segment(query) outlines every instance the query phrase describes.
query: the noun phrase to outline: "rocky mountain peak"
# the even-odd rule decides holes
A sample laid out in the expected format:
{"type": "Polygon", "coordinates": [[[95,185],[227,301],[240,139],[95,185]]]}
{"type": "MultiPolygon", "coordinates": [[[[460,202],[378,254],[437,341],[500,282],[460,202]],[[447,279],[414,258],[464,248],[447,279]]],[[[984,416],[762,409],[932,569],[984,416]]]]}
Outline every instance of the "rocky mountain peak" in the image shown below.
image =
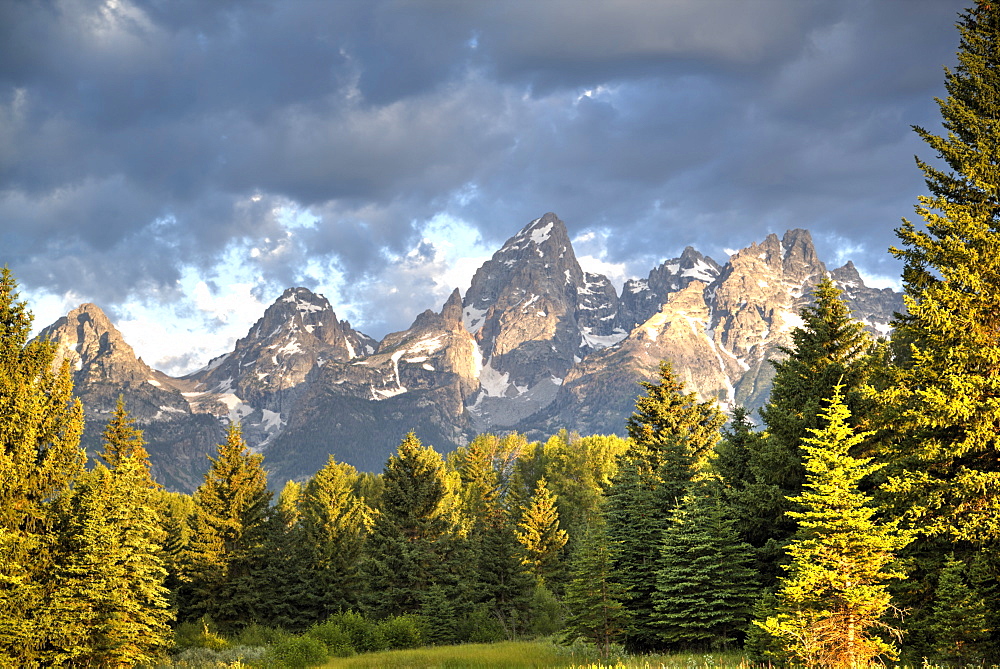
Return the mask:
{"type": "Polygon", "coordinates": [[[626,332],[658,313],[670,295],[686,288],[694,281],[710,284],[718,278],[723,269],[711,258],[704,255],[688,245],[679,257],[667,260],[651,271],[646,279],[633,279],[626,282],[623,288],[617,326],[626,332]]]}
{"type": "Polygon", "coordinates": [[[831,279],[843,290],[851,288],[860,287],[865,285],[862,278],[853,261],[849,261],[843,266],[835,269],[830,272],[831,279]]]}
{"type": "Polygon", "coordinates": [[[153,371],[137,358],[134,351],[104,313],[97,305],[86,303],[70,311],[67,315],[41,331],[38,337],[50,339],[57,344],[59,353],[57,358],[59,362],[68,358],[74,371],[74,378],[77,383],[105,382],[127,384],[142,383],[153,376],[153,371]]]}
{"type": "Polygon", "coordinates": [[[563,378],[586,343],[577,318],[592,321],[584,312],[599,312],[598,297],[606,294],[606,279],[595,277],[589,282],[577,262],[565,225],[554,213],[548,213],[529,223],[510,239],[475,274],[463,302],[463,318],[467,330],[475,336],[482,360],[481,391],[469,409],[484,429],[513,424],[552,401],[563,378]]]}

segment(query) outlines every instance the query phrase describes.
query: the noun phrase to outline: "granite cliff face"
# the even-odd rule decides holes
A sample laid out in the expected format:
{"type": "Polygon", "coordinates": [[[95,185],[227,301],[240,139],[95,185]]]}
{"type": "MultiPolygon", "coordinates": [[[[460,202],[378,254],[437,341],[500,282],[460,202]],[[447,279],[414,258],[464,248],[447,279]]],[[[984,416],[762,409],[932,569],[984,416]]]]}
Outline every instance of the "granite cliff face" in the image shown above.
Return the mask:
{"type": "Polygon", "coordinates": [[[68,358],[74,371],[74,392],[83,402],[85,413],[85,427],[82,443],[92,455],[103,450],[102,433],[119,396],[123,397],[129,412],[143,430],[157,480],[171,489],[191,490],[199,484],[208,463],[206,455],[224,436],[225,428],[214,416],[195,413],[176,380],[147,366],[134,352],[100,308],[92,304],[84,304],[40,332],[39,337],[51,339],[58,344],[59,360],[68,358]]]}
{"type": "MultiPolygon", "coordinates": [[[[464,296],[456,289],[439,311],[424,311],[406,331],[389,334],[379,343],[338,319],[326,299],[304,288],[288,288],[231,351],[186,377],[173,379],[144,365],[97,306],[85,304],[45,330],[74,365],[77,390],[88,410],[87,444],[96,451],[100,432],[119,393],[146,433],[157,476],[171,488],[190,490],[197,485],[227,421],[240,420],[250,446],[264,452],[274,485],[313,474],[331,454],[364,470],[379,470],[407,431],[445,451],[481,432],[519,430],[539,439],[563,427],[583,433],[622,433],[641,381],[656,378],[660,359],[670,360],[688,388],[729,408],[738,403],[755,409],[765,402],[773,373],[768,361],[801,322],[797,312],[810,301],[810,290],[827,272],[804,229],[771,236],[738,252],[722,265],[691,248],[653,269],[646,278],[627,281],[620,296],[606,277],[584,272],[577,261],[564,224],[552,213],[533,221],[512,237],[476,273],[464,296]]],[[[892,313],[903,308],[899,293],[866,287],[850,262],[830,272],[856,314],[873,332],[886,333],[892,313]]]]}

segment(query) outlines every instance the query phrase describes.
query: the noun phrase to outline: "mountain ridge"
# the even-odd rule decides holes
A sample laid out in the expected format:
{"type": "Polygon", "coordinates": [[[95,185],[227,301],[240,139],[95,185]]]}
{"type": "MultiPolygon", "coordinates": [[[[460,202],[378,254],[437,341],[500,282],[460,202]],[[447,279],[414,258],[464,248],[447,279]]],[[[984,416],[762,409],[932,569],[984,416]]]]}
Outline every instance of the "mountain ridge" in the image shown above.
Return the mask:
{"type": "Polygon", "coordinates": [[[900,293],[867,287],[851,262],[829,272],[817,256],[809,231],[798,229],[771,235],[735,253],[722,265],[691,247],[653,268],[645,279],[627,280],[620,296],[607,277],[581,269],[563,222],[551,212],[529,222],[476,271],[464,296],[457,287],[437,312],[428,308],[407,328],[376,341],[338,318],[326,298],[302,287],[287,288],[231,350],[184,377],[170,377],[144,364],[96,305],[82,305],[40,333],[53,339],[73,366],[78,393],[87,406],[86,446],[97,451],[100,430],[119,393],[147,435],[155,473],[167,486],[187,491],[196,486],[214,448],[226,422],[240,420],[250,447],[263,452],[276,484],[312,474],[331,454],[362,469],[378,470],[407,431],[445,451],[481,432],[518,430],[538,439],[563,428],[586,433],[622,433],[641,381],[655,378],[660,359],[669,359],[688,387],[728,409],[738,403],[757,409],[766,398],[773,372],[767,361],[789,340],[814,283],[827,274],[842,288],[846,301],[873,332],[886,333],[892,313],[903,309],[900,293]]]}

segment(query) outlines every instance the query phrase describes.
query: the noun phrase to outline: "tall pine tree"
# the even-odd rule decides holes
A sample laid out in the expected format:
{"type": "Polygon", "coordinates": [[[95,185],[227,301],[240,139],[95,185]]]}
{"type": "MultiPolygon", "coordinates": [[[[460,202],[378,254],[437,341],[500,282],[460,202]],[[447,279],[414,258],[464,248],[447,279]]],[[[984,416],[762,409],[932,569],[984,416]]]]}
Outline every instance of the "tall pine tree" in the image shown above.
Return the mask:
{"type": "Polygon", "coordinates": [[[452,556],[459,538],[454,533],[456,521],[451,512],[448,487],[442,457],[431,448],[423,446],[414,434],[410,433],[403,439],[395,455],[391,456],[384,468],[382,493],[374,515],[363,568],[366,579],[366,607],[378,617],[420,612],[426,600],[437,599],[443,592],[452,604],[458,593],[458,580],[455,576],[452,556]]]}
{"type": "Polygon", "coordinates": [[[734,646],[743,639],[750,620],[754,601],[759,594],[753,567],[753,551],[750,545],[740,541],[721,499],[718,481],[707,479],[694,488],[685,499],[683,505],[675,509],[664,531],[660,549],[661,554],[653,598],[655,611],[654,622],[664,646],[674,650],[723,648],[734,646]]]}
{"type": "Polygon", "coordinates": [[[59,555],[56,529],[62,505],[66,502],[71,485],[82,472],[85,454],[78,444],[83,426],[82,406],[72,396],[72,382],[68,362],[55,367],[56,345],[46,341],[28,341],[33,320],[25,302],[18,300],[17,284],[7,267],[0,269],[0,654],[1,666],[32,666],[42,662],[43,655],[59,643],[52,636],[62,623],[52,605],[59,555]]]}
{"type": "Polygon", "coordinates": [[[859,459],[849,454],[867,435],[856,433],[850,425],[850,413],[838,388],[821,416],[826,427],[813,430],[814,438],[804,440],[806,480],[802,494],[794,499],[802,510],[788,513],[799,521],[799,528],[787,551],[792,559],[778,593],[779,613],[760,624],[783,642],[786,652],[806,666],[842,667],[848,669],[869,665],[880,656],[895,657],[895,648],[874,632],[887,629],[882,619],[892,605],[887,581],[902,577],[895,554],[910,542],[910,534],[897,528],[897,521],[876,521],[872,497],[859,491],[860,482],[883,467],[869,458],[859,459]]]}
{"type": "Polygon", "coordinates": [[[705,470],[709,457],[720,438],[719,431],[726,419],[713,401],[699,402],[695,393],[685,393],[683,385],[675,376],[669,363],[663,362],[660,367],[660,383],[645,382],[641,384],[647,394],[637,398],[635,413],[628,419],[627,429],[632,440],[631,446],[619,460],[620,466],[609,491],[606,512],[609,539],[616,548],[614,570],[615,578],[626,590],[625,603],[631,621],[624,641],[633,649],[646,650],[662,645],[655,623],[654,597],[657,573],[660,569],[660,547],[663,533],[671,513],[688,491],[692,481],[705,470]]]}
{"type": "Polygon", "coordinates": [[[959,65],[945,74],[946,98],[937,100],[946,132],[938,136],[920,127],[913,128],[943,162],[942,168],[918,159],[930,195],[920,197],[916,210],[926,225],[919,228],[907,220],[896,230],[902,246],[890,250],[904,261],[903,279],[907,312],[895,322],[897,339],[909,345],[888,398],[890,410],[885,422],[895,437],[895,461],[891,489],[896,493],[901,511],[926,534],[968,541],[981,548],[1000,538],[1000,371],[1000,110],[1000,4],[990,0],[979,0],[959,18],[959,65]]]}
{"type": "Polygon", "coordinates": [[[260,594],[258,587],[260,564],[256,559],[267,536],[269,508],[271,498],[262,464],[263,455],[249,453],[237,423],[231,423],[228,429],[226,441],[220,445],[202,484],[196,491],[191,537],[187,551],[186,580],[181,617],[186,620],[208,615],[226,629],[251,623],[259,618],[260,594]]]}
{"type": "Polygon", "coordinates": [[[772,361],[775,375],[769,401],[759,412],[767,428],[762,443],[753,452],[749,463],[755,479],[742,495],[749,520],[744,538],[759,549],[759,559],[764,578],[772,584],[778,576],[783,547],[795,531],[796,523],[786,512],[794,508],[788,498],[800,494],[805,478],[801,441],[821,426],[821,415],[839,384],[843,389],[844,400],[851,413],[853,427],[868,413],[863,388],[869,372],[868,352],[872,343],[861,322],[854,319],[839,290],[829,278],[824,278],[813,291],[814,303],[799,311],[804,325],[792,330],[792,346],[782,348],[784,359],[772,361]]]}
{"type": "Polygon", "coordinates": [[[581,637],[593,642],[605,658],[609,656],[612,645],[623,639],[628,621],[628,613],[623,603],[626,594],[623,587],[613,579],[614,548],[609,541],[604,523],[599,519],[593,525],[588,527],[570,564],[570,579],[566,588],[565,602],[567,613],[563,634],[563,641],[570,643],[581,637]]]}
{"type": "Polygon", "coordinates": [[[331,455],[327,464],[310,479],[299,499],[300,523],[297,540],[305,554],[304,573],[305,587],[299,606],[307,609],[315,621],[322,621],[334,613],[356,609],[359,605],[358,586],[364,541],[370,514],[368,507],[355,491],[358,475],[353,466],[337,462],[331,455]]]}

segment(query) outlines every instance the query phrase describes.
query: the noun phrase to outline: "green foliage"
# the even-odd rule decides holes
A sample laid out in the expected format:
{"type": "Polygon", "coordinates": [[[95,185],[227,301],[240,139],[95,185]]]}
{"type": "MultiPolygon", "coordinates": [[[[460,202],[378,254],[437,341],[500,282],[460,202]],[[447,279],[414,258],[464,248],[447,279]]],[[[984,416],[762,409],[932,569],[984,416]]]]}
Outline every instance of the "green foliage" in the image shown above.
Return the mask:
{"type": "Polygon", "coordinates": [[[448,645],[458,642],[458,621],[455,607],[446,590],[440,585],[435,584],[423,593],[420,614],[426,623],[427,635],[427,642],[434,645],[448,645]]]}
{"type": "Polygon", "coordinates": [[[601,507],[604,494],[610,486],[618,467],[618,457],[628,449],[629,442],[615,435],[595,435],[584,437],[563,430],[539,446],[542,470],[538,476],[532,478],[526,493],[530,495],[540,478],[545,478],[549,489],[555,495],[560,527],[567,532],[568,538],[565,554],[571,554],[574,548],[574,538],[582,536],[589,525],[597,521],[602,512],[601,507]]]}
{"type": "Polygon", "coordinates": [[[266,538],[271,494],[268,490],[261,455],[249,453],[237,423],[229,426],[226,442],[219,445],[217,457],[210,459],[212,463],[195,495],[196,506],[192,524],[192,533],[185,557],[185,595],[181,616],[186,620],[209,614],[225,629],[247,624],[257,618],[257,609],[261,606],[258,580],[261,550],[266,538]]]}
{"type": "Polygon", "coordinates": [[[561,564],[561,552],[567,541],[567,533],[559,527],[559,519],[555,497],[548,489],[546,481],[543,477],[538,482],[528,507],[524,509],[518,524],[516,535],[525,552],[525,563],[543,584],[547,578],[551,580],[559,576],[561,564]]]}
{"type": "Polygon", "coordinates": [[[213,650],[221,650],[229,648],[231,645],[227,639],[220,634],[209,616],[205,616],[198,620],[178,624],[174,632],[173,645],[175,649],[180,650],[188,648],[205,648],[213,650]]]}
{"type": "Polygon", "coordinates": [[[414,648],[424,645],[427,639],[427,632],[426,623],[417,615],[403,615],[395,616],[385,619],[378,624],[378,632],[384,640],[386,649],[403,649],[414,648]]]}
{"type": "Polygon", "coordinates": [[[940,572],[930,619],[930,630],[933,634],[935,659],[943,663],[963,665],[982,663],[985,648],[984,643],[988,638],[987,608],[983,597],[974,591],[967,582],[964,564],[951,554],[940,572]]]}
{"type": "Polygon", "coordinates": [[[866,436],[854,433],[849,422],[851,416],[838,386],[822,417],[827,427],[813,430],[815,437],[804,441],[807,474],[803,492],[794,500],[802,510],[788,513],[799,520],[799,529],[788,549],[792,562],[778,592],[779,613],[760,624],[769,632],[783,641],[784,649],[797,661],[809,666],[864,667],[880,656],[895,657],[894,647],[872,632],[877,628],[892,630],[881,620],[892,605],[886,582],[903,576],[895,563],[895,553],[911,542],[910,534],[897,528],[897,522],[876,522],[870,496],[858,491],[861,480],[882,468],[870,458],[858,459],[849,454],[866,436]]]}
{"type": "Polygon", "coordinates": [[[694,489],[685,499],[683,505],[675,509],[664,532],[660,550],[661,554],[654,595],[655,623],[662,643],[669,649],[712,648],[726,648],[743,639],[757,593],[756,576],[752,568],[753,552],[751,546],[739,540],[720,498],[718,487],[714,481],[707,481],[694,489]]]}
{"type": "Polygon", "coordinates": [[[350,641],[351,648],[360,653],[374,652],[387,649],[387,641],[380,626],[357,612],[344,612],[332,616],[322,625],[332,625],[340,628],[347,634],[350,641]]]}
{"type": "Polygon", "coordinates": [[[565,604],[567,611],[563,636],[565,642],[570,643],[581,637],[594,643],[601,651],[602,657],[608,657],[614,643],[623,638],[629,615],[623,604],[625,589],[613,580],[613,553],[603,523],[598,523],[588,529],[571,564],[571,579],[567,586],[565,604]]]}
{"type": "Polygon", "coordinates": [[[900,512],[926,535],[941,535],[981,546],[1000,538],[1000,455],[997,436],[1000,415],[1000,290],[996,278],[1000,269],[1000,125],[1000,4],[981,0],[962,14],[958,26],[961,38],[956,69],[946,70],[945,87],[949,96],[938,100],[945,132],[941,137],[919,127],[914,130],[948,166],[943,170],[918,159],[931,195],[918,198],[917,212],[926,225],[919,229],[908,220],[896,231],[902,246],[890,251],[904,262],[903,280],[907,313],[896,321],[896,337],[910,346],[888,394],[884,395],[890,411],[884,422],[895,437],[890,489],[895,494],[900,512]]]}
{"type": "Polygon", "coordinates": [[[665,361],[660,363],[660,383],[640,382],[647,394],[636,398],[636,411],[627,419],[626,428],[634,444],[624,457],[638,464],[641,477],[656,476],[665,488],[665,499],[680,500],[685,494],[687,484],[703,469],[719,440],[719,429],[725,424],[725,417],[714,402],[698,402],[696,393],[685,393],[683,385],[674,374],[670,363],[665,361]]]}
{"type": "Polygon", "coordinates": [[[871,341],[860,322],[854,320],[838,289],[829,278],[824,278],[813,290],[814,303],[799,311],[804,325],[792,330],[792,347],[783,347],[784,359],[770,361],[776,370],[768,404],[759,412],[767,428],[762,440],[756,441],[744,432],[737,437],[754,445],[748,464],[752,474],[734,500],[734,508],[743,528],[743,538],[758,549],[760,569],[767,585],[772,586],[779,575],[783,556],[782,550],[796,530],[796,522],[787,512],[795,508],[790,498],[800,494],[805,478],[801,442],[821,426],[821,415],[838,385],[843,388],[844,401],[851,413],[853,427],[868,415],[869,408],[862,391],[869,373],[871,341]]]}
{"type": "Polygon", "coordinates": [[[537,585],[532,592],[530,607],[530,622],[527,630],[531,636],[538,637],[550,636],[561,630],[564,624],[565,613],[563,605],[553,592],[544,585],[537,585]]]}
{"type": "Polygon", "coordinates": [[[647,394],[636,399],[636,412],[628,421],[627,428],[632,439],[631,446],[619,460],[619,468],[607,496],[606,516],[609,541],[615,547],[614,580],[625,588],[624,603],[631,618],[625,642],[631,649],[646,650],[658,647],[661,643],[656,630],[653,596],[656,588],[656,574],[659,570],[661,538],[672,510],[683,498],[695,478],[702,475],[718,441],[725,418],[714,402],[699,402],[695,393],[685,393],[683,385],[674,375],[668,362],[661,363],[659,384],[643,383],[647,394]]]}
{"type": "Polygon", "coordinates": [[[377,617],[419,612],[423,606],[425,593],[436,585],[450,589],[449,598],[457,597],[455,574],[463,565],[453,555],[460,546],[453,509],[453,500],[446,480],[443,460],[433,449],[423,447],[412,433],[404,438],[396,455],[389,458],[383,474],[383,488],[367,545],[367,557],[363,569],[367,578],[366,607],[377,617]]]}
{"type": "Polygon", "coordinates": [[[303,559],[302,570],[303,590],[295,602],[300,614],[313,621],[323,620],[335,612],[349,610],[358,606],[358,584],[365,535],[371,512],[355,491],[358,477],[356,470],[349,465],[338,463],[331,457],[327,464],[311,478],[298,498],[299,527],[294,539],[303,559]]]}
{"type": "Polygon", "coordinates": [[[304,634],[319,640],[326,646],[328,654],[338,657],[349,657],[355,653],[350,633],[345,628],[334,621],[330,620],[311,626],[304,634]]]}
{"type": "Polygon", "coordinates": [[[266,655],[266,659],[280,663],[279,666],[286,667],[290,669],[302,669],[325,663],[328,656],[327,648],[322,641],[307,635],[291,637],[270,648],[266,655]]]}
{"type": "Polygon", "coordinates": [[[52,579],[60,564],[57,528],[59,512],[75,479],[81,474],[85,455],[78,445],[83,426],[82,405],[72,398],[72,382],[68,362],[56,363],[56,347],[48,341],[29,340],[32,318],[25,302],[18,300],[17,284],[7,267],[0,270],[0,659],[0,665],[27,666],[48,661],[45,649],[74,654],[74,640],[52,638],[64,625],[73,624],[52,608],[50,594],[56,586],[52,579]]]}

